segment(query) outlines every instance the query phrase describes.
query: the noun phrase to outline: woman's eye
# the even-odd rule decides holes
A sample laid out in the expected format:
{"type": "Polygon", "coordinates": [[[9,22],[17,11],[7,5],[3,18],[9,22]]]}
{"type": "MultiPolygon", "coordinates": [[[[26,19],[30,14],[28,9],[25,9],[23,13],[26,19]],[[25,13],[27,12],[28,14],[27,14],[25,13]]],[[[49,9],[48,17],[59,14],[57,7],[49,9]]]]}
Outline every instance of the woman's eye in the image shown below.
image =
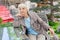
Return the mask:
{"type": "Polygon", "coordinates": [[[21,10],[20,8],[19,10],[21,10]]]}
{"type": "Polygon", "coordinates": [[[24,9],[26,8],[21,8],[24,9]]]}

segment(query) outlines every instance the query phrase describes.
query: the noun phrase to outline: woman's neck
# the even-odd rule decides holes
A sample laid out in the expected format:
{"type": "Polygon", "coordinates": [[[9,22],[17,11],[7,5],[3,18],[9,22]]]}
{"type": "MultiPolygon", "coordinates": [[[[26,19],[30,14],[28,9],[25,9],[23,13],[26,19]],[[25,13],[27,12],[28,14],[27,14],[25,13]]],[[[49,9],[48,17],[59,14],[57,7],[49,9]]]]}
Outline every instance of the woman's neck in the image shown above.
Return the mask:
{"type": "Polygon", "coordinates": [[[28,18],[29,16],[27,12],[25,15],[25,18],[28,18]]]}

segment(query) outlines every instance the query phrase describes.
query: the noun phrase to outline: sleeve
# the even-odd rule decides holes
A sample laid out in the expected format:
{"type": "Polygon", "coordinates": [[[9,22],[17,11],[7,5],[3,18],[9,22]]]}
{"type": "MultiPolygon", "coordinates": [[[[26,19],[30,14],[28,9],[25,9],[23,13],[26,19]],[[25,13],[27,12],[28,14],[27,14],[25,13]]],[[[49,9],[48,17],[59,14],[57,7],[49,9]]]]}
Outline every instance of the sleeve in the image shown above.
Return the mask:
{"type": "Polygon", "coordinates": [[[34,14],[37,18],[37,19],[41,26],[42,27],[46,30],[49,30],[50,26],[45,22],[35,13],[34,14]]]}
{"type": "Polygon", "coordinates": [[[14,28],[20,28],[22,31],[24,35],[26,33],[26,29],[25,26],[21,25],[21,18],[16,16],[14,21],[13,24],[14,28]]]}
{"type": "Polygon", "coordinates": [[[21,25],[18,17],[15,17],[14,19],[13,26],[16,27],[20,27],[20,25],[21,25]]]}

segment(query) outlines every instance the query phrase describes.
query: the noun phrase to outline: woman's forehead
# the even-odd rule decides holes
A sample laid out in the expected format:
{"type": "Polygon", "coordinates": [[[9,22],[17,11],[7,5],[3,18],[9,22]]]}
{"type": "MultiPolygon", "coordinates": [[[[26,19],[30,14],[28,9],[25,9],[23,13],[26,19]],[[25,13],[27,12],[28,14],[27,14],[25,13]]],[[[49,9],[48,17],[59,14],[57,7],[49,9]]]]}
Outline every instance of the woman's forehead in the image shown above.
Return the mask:
{"type": "Polygon", "coordinates": [[[19,7],[22,8],[27,8],[25,7],[19,7]]]}
{"type": "Polygon", "coordinates": [[[25,7],[21,7],[18,9],[28,9],[25,7]]]}

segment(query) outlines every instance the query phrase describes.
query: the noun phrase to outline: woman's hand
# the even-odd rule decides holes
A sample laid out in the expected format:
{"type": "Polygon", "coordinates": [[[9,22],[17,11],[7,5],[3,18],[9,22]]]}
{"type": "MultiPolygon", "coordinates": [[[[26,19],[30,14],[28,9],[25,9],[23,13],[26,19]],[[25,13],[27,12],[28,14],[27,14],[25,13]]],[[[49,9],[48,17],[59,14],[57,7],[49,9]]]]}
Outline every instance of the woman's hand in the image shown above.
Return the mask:
{"type": "Polygon", "coordinates": [[[53,29],[51,28],[49,28],[50,32],[50,33],[53,37],[54,35],[55,34],[53,29]]]}
{"type": "Polygon", "coordinates": [[[21,14],[16,14],[16,16],[22,18],[24,16],[21,14]]]}

